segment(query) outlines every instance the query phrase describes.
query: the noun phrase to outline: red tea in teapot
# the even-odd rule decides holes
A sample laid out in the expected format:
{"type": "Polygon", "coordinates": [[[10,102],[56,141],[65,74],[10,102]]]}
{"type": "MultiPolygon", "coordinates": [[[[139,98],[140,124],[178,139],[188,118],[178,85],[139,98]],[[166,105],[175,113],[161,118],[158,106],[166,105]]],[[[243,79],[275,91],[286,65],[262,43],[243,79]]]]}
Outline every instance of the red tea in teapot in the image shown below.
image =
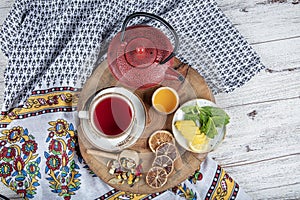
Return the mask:
{"type": "Polygon", "coordinates": [[[172,26],[160,17],[149,13],[141,12],[137,12],[127,16],[123,23],[121,31],[117,33],[110,43],[109,48],[108,46],[107,60],[110,70],[116,79],[128,87],[136,89],[144,89],[158,85],[165,80],[178,80],[182,83],[183,78],[181,74],[172,68],[174,63],[174,58],[179,45],[179,38],[172,26]],[[174,48],[168,37],[163,32],[156,28],[145,24],[140,24],[127,27],[127,25],[131,19],[137,17],[146,17],[157,20],[166,26],[172,34],[174,39],[174,48]]]}
{"type": "Polygon", "coordinates": [[[96,102],[92,118],[92,122],[97,129],[106,136],[111,137],[118,136],[126,132],[131,125],[133,120],[133,109],[128,100],[121,96],[112,94],[111,95],[107,95],[96,102]]]}

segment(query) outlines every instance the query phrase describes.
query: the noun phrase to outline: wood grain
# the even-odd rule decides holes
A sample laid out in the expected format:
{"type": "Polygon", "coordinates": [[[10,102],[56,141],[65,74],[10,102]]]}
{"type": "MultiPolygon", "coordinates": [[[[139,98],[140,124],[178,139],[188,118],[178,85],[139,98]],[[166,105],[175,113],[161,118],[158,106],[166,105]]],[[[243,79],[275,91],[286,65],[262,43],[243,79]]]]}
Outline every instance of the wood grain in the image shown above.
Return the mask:
{"type": "Polygon", "coordinates": [[[217,2],[222,9],[236,27],[247,40],[249,43],[254,44],[261,43],[272,42],[280,40],[286,40],[291,39],[296,37],[300,37],[299,26],[300,20],[299,16],[300,10],[300,6],[291,4],[291,1],[286,3],[282,3],[266,4],[264,0],[259,1],[233,0],[222,0],[217,2]]]}

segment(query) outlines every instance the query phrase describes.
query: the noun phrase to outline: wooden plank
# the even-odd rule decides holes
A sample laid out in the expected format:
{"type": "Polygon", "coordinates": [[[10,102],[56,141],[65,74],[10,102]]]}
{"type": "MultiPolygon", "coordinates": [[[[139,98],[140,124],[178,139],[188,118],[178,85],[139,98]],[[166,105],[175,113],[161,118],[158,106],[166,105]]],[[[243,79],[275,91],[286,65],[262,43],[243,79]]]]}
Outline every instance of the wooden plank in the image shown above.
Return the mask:
{"type": "Polygon", "coordinates": [[[1,26],[8,15],[9,12],[14,2],[14,0],[1,0],[0,3],[0,24],[1,26]]]}
{"type": "Polygon", "coordinates": [[[260,43],[268,41],[279,40],[286,38],[300,37],[299,31],[300,27],[300,5],[295,5],[289,2],[288,3],[258,4],[258,1],[236,0],[238,1],[230,0],[224,0],[222,1],[218,2],[221,8],[231,21],[247,40],[251,43],[260,43]]]}
{"type": "Polygon", "coordinates": [[[297,168],[300,164],[299,160],[300,156],[299,155],[295,156],[285,157],[281,159],[276,159],[264,162],[241,166],[226,168],[226,171],[236,180],[237,180],[241,187],[254,199],[259,199],[263,200],[268,199],[299,199],[300,195],[299,169],[297,168]]]}
{"type": "MultiPolygon", "coordinates": [[[[229,18],[246,38],[250,43],[256,43],[269,41],[276,40],[284,38],[299,37],[300,35],[299,31],[300,11],[300,6],[294,5],[289,1],[289,3],[280,3],[270,4],[264,5],[260,3],[264,1],[230,0],[221,0],[217,2],[221,8],[229,18]],[[278,12],[280,9],[280,15],[278,12]]],[[[13,3],[13,0],[5,0],[0,3],[0,24],[2,24],[8,14],[9,10],[13,3]]]]}
{"type": "Polygon", "coordinates": [[[226,160],[226,163],[232,163],[231,157],[232,153],[237,153],[234,160],[237,160],[247,162],[264,159],[271,157],[281,156],[290,153],[300,153],[299,143],[300,139],[300,105],[299,107],[300,98],[296,99],[288,99],[280,101],[268,102],[251,105],[246,105],[242,107],[237,106],[228,108],[226,110],[231,117],[230,123],[228,126],[227,135],[221,147],[216,152],[222,163],[226,160]],[[259,152],[263,152],[264,154],[257,156],[259,152]],[[256,157],[252,158],[247,156],[255,155],[256,157]]]}
{"type": "MultiPolygon", "coordinates": [[[[269,6],[267,5],[272,3],[271,0],[234,0],[218,0],[217,3],[220,8],[224,11],[232,10],[236,10],[235,9],[243,11],[244,8],[253,7],[260,5],[260,6],[265,5],[269,6]]],[[[273,2],[276,4],[290,4],[294,1],[292,0],[283,0],[286,2],[273,2]]]]}
{"type": "Polygon", "coordinates": [[[298,168],[300,165],[300,150],[299,146],[300,136],[300,106],[300,99],[290,99],[279,101],[262,103],[258,104],[233,107],[226,109],[231,117],[231,121],[228,127],[228,132],[224,141],[217,150],[209,154],[226,170],[235,178],[246,191],[256,199],[280,199],[300,197],[299,191],[300,181],[299,183],[300,172],[298,168]],[[284,193],[282,189],[287,189],[284,193]]]}
{"type": "Polygon", "coordinates": [[[251,104],[255,104],[263,102],[267,102],[280,101],[287,99],[295,99],[300,98],[300,69],[292,71],[274,72],[272,73],[263,71],[257,75],[251,80],[243,86],[230,93],[225,93],[219,94],[215,96],[217,104],[221,107],[225,108],[236,107],[240,107],[251,104]]]}
{"type": "MultiPolygon", "coordinates": [[[[252,45],[253,47],[260,56],[262,62],[266,67],[276,71],[289,70],[300,68],[300,37],[298,38],[293,38],[286,40],[275,41],[266,43],[254,44],[252,45]]],[[[299,35],[300,33],[300,22],[299,24],[299,35]]]]}
{"type": "Polygon", "coordinates": [[[216,95],[216,100],[218,104],[225,106],[232,118],[231,125],[229,125],[227,138],[217,151],[210,154],[217,160],[240,184],[254,199],[296,199],[300,197],[299,190],[300,182],[295,180],[300,176],[298,168],[300,159],[299,146],[296,141],[299,141],[300,123],[296,118],[300,115],[299,106],[300,86],[299,38],[299,34],[296,30],[300,30],[299,23],[295,24],[299,18],[299,5],[296,9],[289,4],[258,5],[253,2],[226,0],[227,5],[222,7],[225,13],[261,56],[263,62],[271,71],[263,71],[244,86],[229,94],[216,95]]]}
{"type": "Polygon", "coordinates": [[[11,8],[14,2],[14,0],[1,0],[0,3],[0,8],[4,8],[8,10],[11,8]]]}
{"type": "Polygon", "coordinates": [[[300,94],[300,45],[300,38],[294,39],[273,42],[254,45],[254,47],[261,57],[263,62],[267,69],[262,71],[243,86],[228,94],[223,93],[223,94],[216,95],[216,102],[222,107],[239,106],[261,102],[272,101],[293,98],[299,98],[300,94]]]}
{"type": "Polygon", "coordinates": [[[8,8],[0,8],[0,25],[2,25],[9,13],[9,12],[8,8]]]}

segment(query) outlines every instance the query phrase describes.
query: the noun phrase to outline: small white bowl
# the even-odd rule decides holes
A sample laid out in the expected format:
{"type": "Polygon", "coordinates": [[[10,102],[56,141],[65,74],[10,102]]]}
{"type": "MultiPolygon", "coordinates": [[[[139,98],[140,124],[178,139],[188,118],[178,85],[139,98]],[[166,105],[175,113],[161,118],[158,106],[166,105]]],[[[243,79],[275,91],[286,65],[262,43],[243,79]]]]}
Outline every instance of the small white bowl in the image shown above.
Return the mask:
{"type": "Polygon", "coordinates": [[[160,113],[165,115],[173,113],[177,108],[179,104],[179,98],[178,94],[175,89],[172,89],[174,88],[163,86],[165,87],[161,87],[157,89],[156,89],[152,96],[152,105],[156,111],[160,113]],[[172,108],[164,108],[168,105],[164,105],[157,103],[155,103],[155,97],[157,97],[157,95],[162,95],[161,92],[166,89],[168,94],[164,94],[164,102],[161,103],[170,103],[170,104],[174,102],[174,99],[172,100],[171,98],[175,98],[175,106],[174,104],[172,108]]]}

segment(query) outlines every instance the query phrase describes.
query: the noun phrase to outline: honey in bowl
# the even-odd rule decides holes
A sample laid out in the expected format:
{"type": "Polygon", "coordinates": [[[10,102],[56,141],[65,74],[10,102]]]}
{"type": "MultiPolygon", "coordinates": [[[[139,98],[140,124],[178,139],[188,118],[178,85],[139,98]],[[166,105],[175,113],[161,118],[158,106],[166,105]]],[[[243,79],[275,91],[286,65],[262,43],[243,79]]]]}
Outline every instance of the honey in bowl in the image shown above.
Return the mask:
{"type": "Polygon", "coordinates": [[[153,93],[152,98],[152,104],[155,109],[159,112],[163,114],[169,114],[175,111],[177,108],[179,104],[179,98],[177,93],[173,88],[167,87],[160,87],[153,93]]]}

